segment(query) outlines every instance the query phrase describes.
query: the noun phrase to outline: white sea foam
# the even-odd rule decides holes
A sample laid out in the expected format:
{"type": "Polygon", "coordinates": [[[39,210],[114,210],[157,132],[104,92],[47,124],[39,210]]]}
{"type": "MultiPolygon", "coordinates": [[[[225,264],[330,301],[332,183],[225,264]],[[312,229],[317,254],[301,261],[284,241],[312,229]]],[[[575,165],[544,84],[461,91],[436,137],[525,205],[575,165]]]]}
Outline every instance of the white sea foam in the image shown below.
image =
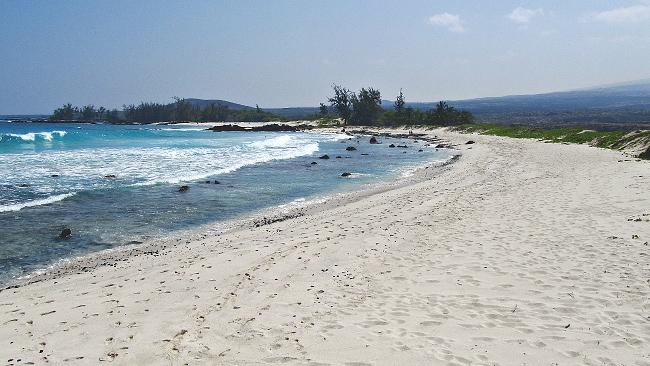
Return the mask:
{"type": "Polygon", "coordinates": [[[26,202],[15,204],[0,206],[0,212],[18,211],[24,208],[49,204],[66,199],[67,198],[75,195],[77,193],[68,193],[56,195],[41,199],[26,202]]]}
{"type": "Polygon", "coordinates": [[[274,148],[287,148],[296,147],[299,142],[293,136],[285,135],[272,138],[254,142],[249,144],[251,146],[259,149],[274,148]]]}
{"type": "Polygon", "coordinates": [[[24,141],[28,141],[33,142],[40,138],[41,139],[47,141],[52,141],[53,137],[57,134],[60,138],[64,136],[68,133],[65,131],[52,131],[50,132],[33,132],[21,134],[12,134],[14,133],[7,134],[4,136],[19,138],[24,141]]]}

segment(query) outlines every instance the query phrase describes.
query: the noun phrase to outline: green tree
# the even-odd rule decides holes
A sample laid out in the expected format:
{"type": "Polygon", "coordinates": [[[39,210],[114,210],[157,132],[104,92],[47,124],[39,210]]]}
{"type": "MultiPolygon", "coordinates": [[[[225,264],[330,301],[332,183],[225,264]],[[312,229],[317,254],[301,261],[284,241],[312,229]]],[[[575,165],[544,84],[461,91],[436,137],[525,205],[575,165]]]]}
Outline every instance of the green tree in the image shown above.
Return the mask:
{"type": "Polygon", "coordinates": [[[400,87],[400,92],[396,99],[396,100],[394,104],[394,108],[395,112],[393,124],[396,125],[401,125],[407,123],[406,121],[405,110],[406,109],[405,104],[405,100],[402,91],[400,87]]]}
{"type": "Polygon", "coordinates": [[[229,115],[229,109],[228,105],[216,104],[212,102],[204,108],[201,112],[202,117],[202,121],[207,122],[219,122],[226,121],[229,115]]]}
{"type": "Polygon", "coordinates": [[[105,107],[101,106],[97,109],[97,117],[101,120],[103,120],[105,115],[107,111],[107,109],[105,107]]]}
{"type": "Polygon", "coordinates": [[[356,125],[375,125],[383,111],[381,107],[381,96],[380,91],[372,88],[362,88],[358,95],[352,94],[351,101],[353,109],[353,113],[351,119],[356,125]]]}
{"type": "Polygon", "coordinates": [[[352,97],[354,93],[345,88],[341,87],[342,86],[333,85],[334,93],[335,93],[334,97],[329,98],[328,100],[333,108],[337,111],[338,115],[342,118],[345,125],[347,125],[350,120],[352,113],[352,97]]]}
{"type": "Polygon", "coordinates": [[[456,123],[461,124],[471,124],[475,123],[475,119],[472,113],[466,110],[461,110],[456,112],[456,116],[455,117],[456,123]]]}
{"type": "Polygon", "coordinates": [[[182,122],[185,121],[192,121],[193,108],[194,109],[192,104],[184,99],[185,98],[174,97],[175,101],[174,120],[182,122]]]}
{"type": "Polygon", "coordinates": [[[63,106],[63,107],[55,109],[54,113],[50,117],[51,120],[65,120],[67,121],[74,120],[79,111],[78,107],[74,107],[69,103],[63,106]]]}
{"type": "Polygon", "coordinates": [[[394,104],[394,108],[397,114],[401,116],[404,111],[405,107],[405,102],[404,98],[401,87],[400,92],[396,99],[395,103],[394,104]]]}
{"type": "Polygon", "coordinates": [[[406,124],[411,124],[415,123],[416,119],[415,116],[416,114],[413,107],[408,106],[410,107],[406,107],[404,111],[404,120],[406,124]]]}
{"type": "Polygon", "coordinates": [[[82,119],[87,122],[93,121],[95,117],[95,110],[94,105],[91,104],[83,107],[80,112],[82,119]]]}
{"type": "Polygon", "coordinates": [[[454,117],[454,107],[450,107],[446,102],[440,101],[436,106],[436,107],[432,114],[434,124],[445,126],[452,124],[454,117]]]}
{"type": "Polygon", "coordinates": [[[107,122],[112,123],[117,123],[120,121],[119,114],[118,110],[115,107],[114,109],[106,112],[106,118],[107,122]]]}
{"type": "Polygon", "coordinates": [[[320,108],[319,106],[320,114],[323,116],[327,116],[329,113],[328,108],[324,103],[320,103],[320,108]]]}

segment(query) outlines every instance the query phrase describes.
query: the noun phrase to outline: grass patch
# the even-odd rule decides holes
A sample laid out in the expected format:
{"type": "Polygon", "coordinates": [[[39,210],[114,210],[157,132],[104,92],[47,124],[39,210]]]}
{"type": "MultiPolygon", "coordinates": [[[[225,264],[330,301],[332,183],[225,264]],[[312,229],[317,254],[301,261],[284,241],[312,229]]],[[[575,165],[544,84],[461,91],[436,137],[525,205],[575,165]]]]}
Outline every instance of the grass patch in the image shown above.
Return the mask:
{"type": "MultiPolygon", "coordinates": [[[[621,150],[631,146],[643,145],[650,142],[650,131],[646,130],[639,130],[630,132],[620,131],[611,131],[607,132],[590,130],[580,127],[567,127],[551,129],[528,126],[512,126],[496,124],[476,124],[472,125],[463,125],[454,127],[452,130],[463,133],[475,133],[508,137],[515,138],[527,138],[556,143],[564,143],[587,144],[593,146],[604,148],[621,150]]],[[[645,151],[638,156],[644,159],[650,159],[650,147],[645,151]]]]}

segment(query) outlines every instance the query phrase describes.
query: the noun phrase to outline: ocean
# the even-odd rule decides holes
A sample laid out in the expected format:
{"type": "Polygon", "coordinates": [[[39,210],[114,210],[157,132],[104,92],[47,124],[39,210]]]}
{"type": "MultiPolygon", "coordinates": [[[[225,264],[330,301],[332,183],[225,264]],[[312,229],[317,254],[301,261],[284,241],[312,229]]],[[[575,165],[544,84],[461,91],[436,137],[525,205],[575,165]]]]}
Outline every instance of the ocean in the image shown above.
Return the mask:
{"type": "Polygon", "coordinates": [[[408,178],[414,170],[426,164],[441,164],[455,156],[455,151],[428,145],[425,141],[377,136],[379,144],[369,144],[370,137],[313,132],[211,132],[202,126],[178,125],[115,125],[97,124],[13,123],[0,120],[0,288],[75,258],[126,246],[139,245],[208,225],[218,226],[263,210],[275,212],[323,201],[337,195],[394,183],[408,178]],[[58,237],[63,229],[71,229],[72,235],[66,238],[58,237]],[[341,177],[345,171],[352,175],[341,177]]]}

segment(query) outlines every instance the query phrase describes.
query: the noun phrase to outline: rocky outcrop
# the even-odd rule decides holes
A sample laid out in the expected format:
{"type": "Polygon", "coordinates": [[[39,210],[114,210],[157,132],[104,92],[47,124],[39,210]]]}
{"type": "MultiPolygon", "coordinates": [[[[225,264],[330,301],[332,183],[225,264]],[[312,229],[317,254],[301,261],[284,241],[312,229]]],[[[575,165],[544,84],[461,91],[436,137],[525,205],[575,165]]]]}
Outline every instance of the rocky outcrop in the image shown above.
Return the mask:
{"type": "Polygon", "coordinates": [[[216,132],[294,132],[298,130],[297,128],[286,124],[270,124],[258,126],[248,127],[243,127],[238,125],[230,124],[225,125],[215,126],[207,129],[216,132]]]}

